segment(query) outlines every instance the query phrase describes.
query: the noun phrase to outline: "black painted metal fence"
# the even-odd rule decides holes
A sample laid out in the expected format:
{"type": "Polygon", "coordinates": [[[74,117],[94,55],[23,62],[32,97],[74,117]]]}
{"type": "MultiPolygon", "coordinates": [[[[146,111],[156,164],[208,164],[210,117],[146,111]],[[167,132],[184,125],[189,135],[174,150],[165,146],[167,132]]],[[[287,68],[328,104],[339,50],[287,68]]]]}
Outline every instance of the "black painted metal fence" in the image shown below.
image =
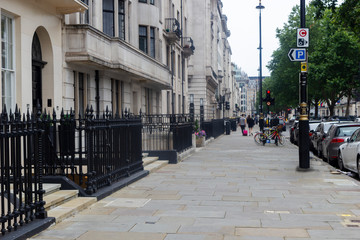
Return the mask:
{"type": "Polygon", "coordinates": [[[206,133],[206,139],[208,139],[212,137],[216,138],[223,134],[224,134],[225,129],[224,124],[224,119],[213,119],[211,120],[202,122],[202,128],[206,133]]]}
{"type": "Polygon", "coordinates": [[[143,170],[142,161],[141,136],[141,119],[126,112],[121,115],[112,115],[108,110],[100,117],[93,114],[92,108],[86,110],[85,117],[77,119],[71,110],[67,115],[62,112],[59,120],[54,112],[52,116],[45,114],[43,119],[47,139],[45,148],[46,156],[44,160],[44,175],[49,176],[59,175],[67,177],[81,186],[85,189],[87,194],[93,194],[99,189],[130,175],[138,171],[143,170]]]}
{"type": "Polygon", "coordinates": [[[92,108],[88,109],[84,117],[76,119],[73,110],[66,114],[62,112],[58,120],[55,111],[51,114],[38,112],[36,116],[28,114],[22,116],[17,108],[14,113],[8,114],[4,106],[0,119],[0,179],[1,183],[0,190],[0,221],[2,234],[15,230],[19,227],[37,218],[45,218],[47,214],[44,208],[45,203],[43,199],[44,190],[42,185],[44,176],[65,176],[81,186],[90,195],[94,193],[100,188],[111,184],[143,169],[142,161],[141,136],[141,119],[125,112],[122,116],[113,116],[108,110],[100,117],[95,117],[92,108]]]}
{"type": "Polygon", "coordinates": [[[2,236],[7,232],[15,231],[19,227],[36,219],[46,218],[47,214],[44,208],[45,203],[43,200],[44,191],[42,185],[42,177],[43,145],[45,141],[43,127],[39,113],[37,116],[23,115],[22,117],[17,107],[14,113],[7,113],[5,106],[0,117],[0,171],[1,191],[0,200],[1,214],[0,219],[2,236]]]}
{"type": "Polygon", "coordinates": [[[142,123],[143,127],[142,134],[142,147],[143,151],[176,150],[177,152],[181,152],[188,148],[192,146],[192,142],[193,124],[190,120],[190,116],[181,114],[158,114],[156,115],[142,115],[142,123]]]}

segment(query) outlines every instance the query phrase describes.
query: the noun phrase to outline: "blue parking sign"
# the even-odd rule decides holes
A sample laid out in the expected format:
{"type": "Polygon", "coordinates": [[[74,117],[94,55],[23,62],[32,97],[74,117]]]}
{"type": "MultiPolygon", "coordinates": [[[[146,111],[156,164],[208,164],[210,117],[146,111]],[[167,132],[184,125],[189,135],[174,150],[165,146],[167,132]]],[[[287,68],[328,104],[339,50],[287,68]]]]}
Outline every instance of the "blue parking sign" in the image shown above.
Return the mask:
{"type": "Polygon", "coordinates": [[[306,49],[302,48],[294,48],[290,49],[290,50],[288,54],[289,59],[292,61],[302,61],[300,62],[306,61],[306,49]]]}

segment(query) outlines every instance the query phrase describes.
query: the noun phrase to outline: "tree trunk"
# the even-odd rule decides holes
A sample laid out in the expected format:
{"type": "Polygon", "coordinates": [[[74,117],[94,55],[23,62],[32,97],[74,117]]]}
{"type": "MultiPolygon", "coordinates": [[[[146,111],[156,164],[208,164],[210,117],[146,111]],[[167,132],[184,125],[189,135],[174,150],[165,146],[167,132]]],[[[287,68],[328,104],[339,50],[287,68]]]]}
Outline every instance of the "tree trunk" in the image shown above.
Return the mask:
{"type": "Polygon", "coordinates": [[[348,117],[349,115],[349,110],[351,98],[351,95],[349,95],[347,99],[347,103],[345,116],[348,117]]]}
{"type": "Polygon", "coordinates": [[[315,107],[315,117],[314,115],[315,119],[317,119],[319,114],[318,115],[319,107],[318,108],[319,104],[317,103],[319,103],[319,99],[315,99],[315,105],[314,103],[315,107]]]}
{"type": "Polygon", "coordinates": [[[333,115],[334,117],[334,109],[336,102],[334,101],[332,101],[330,105],[330,101],[326,100],[328,101],[326,101],[329,108],[331,118],[333,115]]]}

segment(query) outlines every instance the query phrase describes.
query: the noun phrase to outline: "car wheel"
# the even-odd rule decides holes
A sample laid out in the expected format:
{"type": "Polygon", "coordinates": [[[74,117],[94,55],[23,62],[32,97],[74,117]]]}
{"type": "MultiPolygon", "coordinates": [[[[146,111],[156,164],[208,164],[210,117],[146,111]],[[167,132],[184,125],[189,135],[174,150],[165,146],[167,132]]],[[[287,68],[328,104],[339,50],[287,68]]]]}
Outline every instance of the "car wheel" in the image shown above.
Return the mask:
{"type": "Polygon", "coordinates": [[[329,151],[327,151],[327,157],[324,159],[326,159],[326,163],[327,162],[330,164],[332,164],[333,161],[332,160],[330,157],[329,151]]]}
{"type": "Polygon", "coordinates": [[[357,159],[357,169],[358,175],[360,178],[360,156],[358,156],[357,159]]]}
{"type": "Polygon", "coordinates": [[[318,144],[317,149],[317,156],[320,158],[322,158],[322,153],[318,144]]]}
{"type": "Polygon", "coordinates": [[[292,133],[290,133],[290,141],[293,145],[294,143],[294,137],[292,133]]]}
{"type": "Polygon", "coordinates": [[[337,159],[339,169],[343,171],[345,169],[344,166],[341,152],[339,152],[338,157],[338,161],[337,159]]]}
{"type": "Polygon", "coordinates": [[[358,171],[358,175],[360,178],[360,156],[358,156],[356,160],[356,163],[358,171]]]}

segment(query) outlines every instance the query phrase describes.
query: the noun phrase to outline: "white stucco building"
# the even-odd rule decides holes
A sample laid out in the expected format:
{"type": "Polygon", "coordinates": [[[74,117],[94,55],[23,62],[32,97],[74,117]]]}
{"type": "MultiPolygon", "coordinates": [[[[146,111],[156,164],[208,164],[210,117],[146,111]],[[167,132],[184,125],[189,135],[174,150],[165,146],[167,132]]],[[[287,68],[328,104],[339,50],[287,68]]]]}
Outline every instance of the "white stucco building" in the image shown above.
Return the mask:
{"type": "Polygon", "coordinates": [[[2,93],[1,104],[13,108],[17,102],[21,109],[34,110],[37,105],[48,110],[75,109],[77,113],[83,113],[87,106],[93,106],[95,112],[99,114],[107,108],[111,111],[116,112],[126,108],[135,113],[143,112],[148,114],[163,113],[180,113],[187,93],[187,60],[194,50],[191,40],[186,34],[187,21],[186,6],[183,1],[147,0],[132,1],[128,0],[64,0],[60,1],[48,0],[4,0],[0,2],[2,42],[2,93]]]}
{"type": "Polygon", "coordinates": [[[228,40],[231,31],[227,28],[227,17],[223,14],[221,0],[190,1],[186,0],[48,0],[3,0],[0,2],[2,47],[1,69],[2,74],[0,106],[14,109],[16,103],[23,110],[35,111],[39,107],[48,111],[55,109],[57,114],[62,110],[74,109],[77,114],[83,114],[87,106],[92,106],[97,115],[108,109],[114,113],[127,109],[136,114],[140,112],[148,114],[169,113],[189,113],[190,98],[195,100],[195,114],[199,114],[200,100],[203,102],[205,119],[235,116],[239,93],[232,70],[231,49],[228,40]]]}
{"type": "Polygon", "coordinates": [[[231,49],[227,39],[230,35],[230,31],[227,27],[227,17],[222,12],[222,2],[219,0],[206,0],[202,1],[188,1],[189,21],[189,31],[194,41],[196,48],[194,55],[190,58],[188,67],[189,81],[189,99],[194,99],[195,109],[195,114],[199,114],[200,102],[203,102],[205,119],[218,118],[225,116],[232,116],[233,104],[229,110],[224,110],[225,103],[231,101],[231,94],[233,90],[231,67],[231,49]]]}

